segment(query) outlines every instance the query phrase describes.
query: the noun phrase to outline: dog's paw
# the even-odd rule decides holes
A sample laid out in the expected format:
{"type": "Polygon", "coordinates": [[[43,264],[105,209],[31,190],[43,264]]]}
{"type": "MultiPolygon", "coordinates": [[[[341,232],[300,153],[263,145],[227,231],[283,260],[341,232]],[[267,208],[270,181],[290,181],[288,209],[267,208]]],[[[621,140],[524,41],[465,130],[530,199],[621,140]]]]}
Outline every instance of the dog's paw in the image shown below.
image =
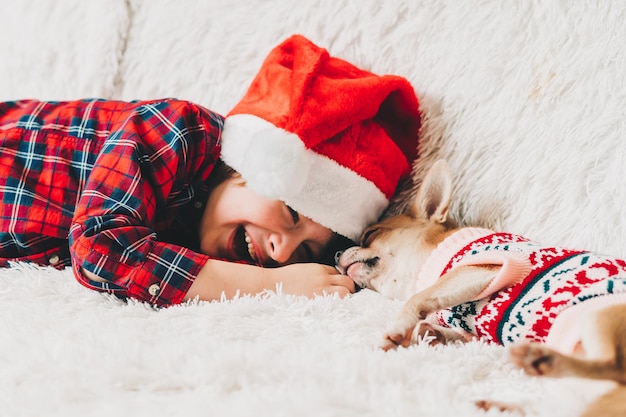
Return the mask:
{"type": "Polygon", "coordinates": [[[560,363],[561,354],[539,343],[530,343],[513,346],[508,350],[512,361],[529,375],[536,376],[558,376],[560,372],[560,363]]]}
{"type": "Polygon", "coordinates": [[[431,324],[425,321],[420,321],[416,327],[417,343],[422,342],[426,343],[431,346],[435,346],[441,344],[445,345],[447,342],[445,335],[441,331],[431,324]]]}
{"type": "Polygon", "coordinates": [[[411,344],[412,336],[412,331],[410,328],[406,333],[394,332],[387,332],[383,337],[383,339],[379,347],[385,351],[396,349],[398,347],[407,347],[411,344]]]}
{"type": "Polygon", "coordinates": [[[516,404],[505,403],[496,401],[486,400],[480,400],[475,402],[476,407],[485,411],[489,411],[493,409],[497,410],[501,412],[513,412],[518,413],[521,415],[525,415],[524,411],[522,407],[516,404]]]}
{"type": "Polygon", "coordinates": [[[420,321],[416,326],[412,326],[405,329],[401,326],[393,328],[397,330],[389,330],[384,336],[380,346],[383,350],[387,351],[399,347],[407,347],[412,344],[423,343],[433,346],[440,344],[446,344],[447,342],[445,335],[434,326],[426,321],[420,321]]]}
{"type": "Polygon", "coordinates": [[[408,347],[412,342],[414,328],[414,324],[410,323],[405,323],[405,320],[400,319],[395,323],[390,328],[384,335],[380,347],[386,351],[399,347],[408,347]]]}
{"type": "Polygon", "coordinates": [[[398,346],[399,345],[394,342],[385,334],[381,340],[378,347],[384,351],[395,350],[398,346]]]}

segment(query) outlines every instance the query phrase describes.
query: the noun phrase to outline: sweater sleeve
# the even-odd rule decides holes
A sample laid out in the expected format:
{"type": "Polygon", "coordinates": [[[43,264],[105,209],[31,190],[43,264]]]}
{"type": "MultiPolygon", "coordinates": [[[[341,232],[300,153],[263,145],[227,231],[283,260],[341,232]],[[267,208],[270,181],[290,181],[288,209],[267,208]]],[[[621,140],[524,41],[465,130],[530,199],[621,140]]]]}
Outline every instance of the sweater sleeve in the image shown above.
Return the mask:
{"type": "Polygon", "coordinates": [[[222,125],[222,117],[186,101],[166,100],[138,105],[108,136],[97,158],[79,198],[69,235],[70,250],[74,272],[81,283],[90,288],[140,300],[159,306],[180,303],[208,257],[184,247],[156,240],[154,226],[159,213],[168,212],[181,204],[182,196],[192,195],[195,187],[205,182],[210,174],[219,155],[219,141],[222,125]],[[97,275],[103,282],[90,280],[82,273],[83,269],[97,275]]]}
{"type": "Polygon", "coordinates": [[[500,251],[482,252],[466,256],[463,260],[458,263],[457,266],[472,266],[493,265],[501,267],[496,276],[482,292],[475,297],[473,301],[485,298],[503,289],[519,283],[529,274],[532,269],[530,262],[525,254],[520,252],[511,252],[502,250],[500,251]]]}

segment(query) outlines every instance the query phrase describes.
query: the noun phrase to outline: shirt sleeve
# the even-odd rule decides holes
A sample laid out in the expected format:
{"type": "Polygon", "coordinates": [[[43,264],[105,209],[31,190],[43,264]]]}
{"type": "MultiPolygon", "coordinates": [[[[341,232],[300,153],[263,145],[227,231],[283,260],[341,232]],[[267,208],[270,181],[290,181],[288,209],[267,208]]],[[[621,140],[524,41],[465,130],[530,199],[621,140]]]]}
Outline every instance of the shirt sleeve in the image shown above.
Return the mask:
{"type": "Polygon", "coordinates": [[[194,187],[206,182],[219,155],[219,142],[223,120],[220,116],[191,103],[173,100],[138,105],[107,138],[97,158],[79,198],[69,235],[70,250],[74,271],[80,282],[90,288],[140,300],[159,306],[180,303],[209,257],[174,244],[157,241],[154,226],[158,214],[179,204],[181,195],[193,193],[194,187]],[[82,268],[98,276],[105,282],[89,280],[82,272],[82,268]]]}
{"type": "Polygon", "coordinates": [[[477,266],[488,265],[501,267],[496,275],[486,288],[471,301],[475,301],[489,296],[503,289],[520,283],[532,271],[532,266],[526,254],[519,252],[500,250],[502,251],[491,251],[468,255],[459,262],[456,266],[477,266]]]}

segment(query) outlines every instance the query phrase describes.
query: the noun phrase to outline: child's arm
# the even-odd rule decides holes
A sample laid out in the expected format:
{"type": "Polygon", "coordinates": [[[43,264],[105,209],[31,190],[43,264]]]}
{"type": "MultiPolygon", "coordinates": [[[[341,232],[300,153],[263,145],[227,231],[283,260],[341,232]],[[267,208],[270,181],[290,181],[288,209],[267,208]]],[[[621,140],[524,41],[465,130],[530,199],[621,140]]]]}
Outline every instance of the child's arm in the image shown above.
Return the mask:
{"type": "MultiPolygon", "coordinates": [[[[128,105],[113,118],[107,108],[97,109],[92,112],[96,122],[107,134],[101,148],[96,148],[98,155],[78,199],[68,237],[73,268],[80,283],[90,288],[140,300],[159,306],[180,303],[209,257],[184,247],[158,240],[155,231],[155,225],[176,214],[176,208],[186,204],[191,205],[201,185],[205,183],[219,154],[219,141],[222,117],[190,103],[176,100],[162,100],[128,105]]],[[[86,125],[91,126],[94,122],[85,115],[86,125]]]]}
{"type": "Polygon", "coordinates": [[[186,295],[185,300],[193,299],[197,297],[202,300],[219,300],[223,294],[228,299],[233,298],[237,293],[255,295],[267,290],[275,291],[280,282],[284,293],[311,297],[315,295],[331,294],[335,293],[342,297],[355,291],[354,283],[349,277],[339,274],[335,268],[326,265],[309,263],[294,264],[276,268],[263,268],[256,266],[209,259],[203,267],[186,295]]]}
{"type": "Polygon", "coordinates": [[[217,260],[183,247],[157,240],[153,227],[157,215],[187,196],[189,184],[205,182],[218,155],[219,118],[184,102],[168,100],[138,107],[126,120],[125,124],[110,135],[91,172],[76,208],[69,238],[74,270],[79,281],[87,287],[160,305],[168,305],[196,297],[206,300],[219,299],[223,293],[230,298],[237,293],[257,294],[266,290],[276,290],[276,284],[281,282],[284,293],[308,295],[336,292],[343,296],[355,288],[350,279],[339,275],[332,267],[315,264],[300,264],[271,269],[217,260]]]}

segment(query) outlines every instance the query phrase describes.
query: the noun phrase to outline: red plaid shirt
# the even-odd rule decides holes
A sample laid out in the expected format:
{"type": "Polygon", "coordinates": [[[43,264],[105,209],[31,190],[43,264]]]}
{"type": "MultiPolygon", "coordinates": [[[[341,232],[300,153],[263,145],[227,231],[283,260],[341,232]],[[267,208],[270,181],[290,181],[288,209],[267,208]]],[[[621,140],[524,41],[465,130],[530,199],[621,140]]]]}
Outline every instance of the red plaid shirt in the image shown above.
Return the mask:
{"type": "Polygon", "coordinates": [[[192,103],[168,99],[159,101],[127,102],[92,100],[64,102],[17,101],[0,104],[0,265],[6,266],[12,260],[28,261],[61,268],[71,265],[79,281],[89,288],[114,294],[123,298],[130,297],[161,306],[181,302],[208,256],[198,253],[198,226],[208,194],[207,180],[219,155],[219,142],[223,121],[222,117],[192,103]],[[105,282],[91,281],[81,273],[81,267],[103,278],[105,282]]]}

